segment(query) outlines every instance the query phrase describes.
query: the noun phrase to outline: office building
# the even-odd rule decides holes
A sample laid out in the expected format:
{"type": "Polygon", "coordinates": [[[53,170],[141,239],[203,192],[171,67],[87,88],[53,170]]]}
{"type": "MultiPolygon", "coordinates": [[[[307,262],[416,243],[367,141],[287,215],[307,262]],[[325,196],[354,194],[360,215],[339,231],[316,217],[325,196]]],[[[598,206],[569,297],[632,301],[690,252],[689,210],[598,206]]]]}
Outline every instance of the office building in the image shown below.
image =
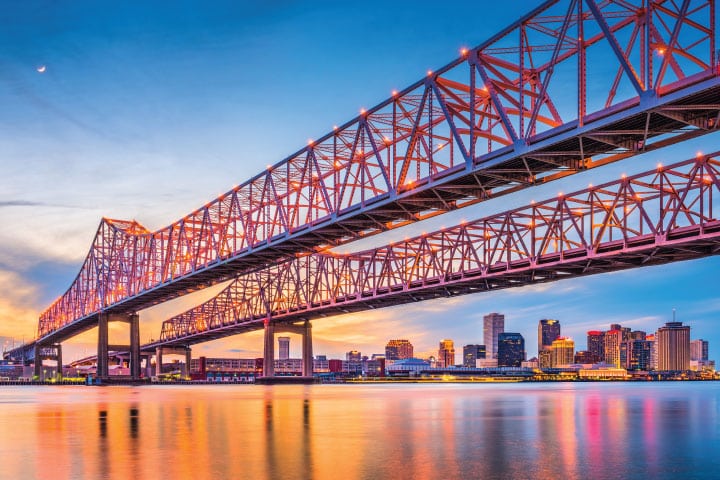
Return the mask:
{"type": "Polygon", "coordinates": [[[396,360],[413,358],[413,345],[406,339],[390,339],[385,348],[385,358],[392,361],[396,360]]]}
{"type": "Polygon", "coordinates": [[[544,351],[551,350],[553,341],[561,336],[561,329],[559,320],[549,319],[540,319],[538,326],[538,353],[544,351]]]}
{"type": "Polygon", "coordinates": [[[572,339],[565,337],[560,337],[553,341],[551,345],[552,360],[551,361],[552,367],[560,367],[569,365],[574,362],[574,356],[575,352],[574,347],[574,342],[572,339]]]}
{"type": "Polygon", "coordinates": [[[278,347],[279,357],[280,360],[286,360],[290,358],[289,351],[290,337],[278,337],[278,341],[279,349],[278,347]]]}
{"type": "Polygon", "coordinates": [[[463,348],[463,366],[465,367],[476,368],[478,359],[486,359],[486,352],[485,345],[480,345],[472,344],[470,345],[465,345],[463,348]]]}
{"type": "Polygon", "coordinates": [[[600,331],[587,331],[587,351],[592,355],[594,359],[591,363],[599,363],[605,361],[605,347],[604,332],[600,331]]]}
{"type": "Polygon", "coordinates": [[[651,369],[652,359],[652,342],[645,339],[636,339],[623,342],[624,358],[623,364],[622,366],[628,370],[637,371],[647,371],[651,369]]]}
{"type": "Polygon", "coordinates": [[[455,365],[455,356],[454,341],[447,339],[442,339],[439,344],[438,357],[437,361],[439,365],[438,366],[447,368],[455,365]]]}
{"type": "Polygon", "coordinates": [[[491,313],[484,316],[483,320],[484,330],[484,343],[486,347],[486,357],[491,359],[493,358],[497,358],[498,350],[498,335],[504,331],[504,315],[497,313],[491,313]]]}
{"type": "MultiPolygon", "coordinates": [[[[614,328],[604,333],[604,361],[609,364],[619,368],[621,365],[621,356],[620,352],[623,341],[623,332],[621,328],[614,328]]],[[[619,325],[611,325],[614,327],[619,327],[619,325]]]]}
{"type": "Polygon", "coordinates": [[[349,362],[362,362],[362,357],[360,352],[356,350],[352,350],[346,353],[346,361],[349,362]]]}
{"type": "Polygon", "coordinates": [[[708,341],[700,339],[690,341],[690,361],[709,361],[708,350],[709,345],[708,341]]]}
{"type": "Polygon", "coordinates": [[[507,366],[508,367],[520,367],[522,362],[525,360],[525,348],[523,336],[519,333],[502,332],[498,334],[498,342],[497,361],[499,367],[507,366]]]}
{"type": "Polygon", "coordinates": [[[658,354],[658,370],[663,371],[676,371],[689,370],[690,366],[690,327],[682,325],[682,322],[668,322],[657,331],[656,338],[658,354]]]}

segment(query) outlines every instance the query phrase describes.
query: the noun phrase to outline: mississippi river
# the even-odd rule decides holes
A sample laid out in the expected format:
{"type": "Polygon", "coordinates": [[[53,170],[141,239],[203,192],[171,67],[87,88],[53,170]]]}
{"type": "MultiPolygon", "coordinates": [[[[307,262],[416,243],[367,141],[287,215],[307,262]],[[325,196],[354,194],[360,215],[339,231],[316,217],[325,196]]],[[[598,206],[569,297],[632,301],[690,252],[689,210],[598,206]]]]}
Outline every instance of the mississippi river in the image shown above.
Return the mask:
{"type": "Polygon", "coordinates": [[[17,479],[493,479],[685,479],[720,478],[720,382],[669,382],[665,383],[416,384],[277,386],[228,385],[216,386],[66,387],[0,387],[0,479],[17,479]]]}

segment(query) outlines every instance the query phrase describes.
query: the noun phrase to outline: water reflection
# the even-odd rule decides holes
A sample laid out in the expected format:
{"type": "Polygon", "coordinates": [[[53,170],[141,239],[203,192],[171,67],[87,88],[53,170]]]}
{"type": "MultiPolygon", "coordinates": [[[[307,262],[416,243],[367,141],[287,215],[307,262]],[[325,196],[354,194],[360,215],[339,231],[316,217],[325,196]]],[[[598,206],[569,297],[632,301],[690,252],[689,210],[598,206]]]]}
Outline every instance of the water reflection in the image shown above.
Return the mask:
{"type": "Polygon", "coordinates": [[[719,416],[720,383],[665,383],[661,384],[596,384],[426,385],[250,386],[99,388],[28,387],[0,389],[1,478],[241,478],[255,479],[394,478],[713,478],[718,470],[719,416]]]}

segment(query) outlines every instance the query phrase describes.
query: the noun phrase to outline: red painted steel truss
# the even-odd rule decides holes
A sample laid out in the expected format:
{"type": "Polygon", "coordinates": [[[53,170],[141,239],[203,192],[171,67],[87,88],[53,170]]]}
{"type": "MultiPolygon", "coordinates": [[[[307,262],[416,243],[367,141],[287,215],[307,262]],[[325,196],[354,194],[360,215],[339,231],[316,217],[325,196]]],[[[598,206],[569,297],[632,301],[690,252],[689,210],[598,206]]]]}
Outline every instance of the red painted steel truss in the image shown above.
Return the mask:
{"type": "Polygon", "coordinates": [[[385,101],[309,144],[298,152],[167,227],[151,233],[136,222],[103,220],[81,271],[69,290],[40,316],[39,338],[65,328],[88,328],[99,311],[131,312],[264,266],[285,257],[370,234],[655,148],[718,129],[720,114],[720,84],[715,54],[715,0],[551,0],[476,48],[462,50],[460,57],[385,101]]]}
{"type": "Polygon", "coordinates": [[[215,298],[164,323],[160,343],[194,343],[263,327],[264,321],[295,321],[433,298],[491,290],[712,255],[720,252],[720,153],[715,153],[570,194],[379,248],[351,254],[335,255],[318,253],[293,259],[266,269],[240,276],[215,298]]]}

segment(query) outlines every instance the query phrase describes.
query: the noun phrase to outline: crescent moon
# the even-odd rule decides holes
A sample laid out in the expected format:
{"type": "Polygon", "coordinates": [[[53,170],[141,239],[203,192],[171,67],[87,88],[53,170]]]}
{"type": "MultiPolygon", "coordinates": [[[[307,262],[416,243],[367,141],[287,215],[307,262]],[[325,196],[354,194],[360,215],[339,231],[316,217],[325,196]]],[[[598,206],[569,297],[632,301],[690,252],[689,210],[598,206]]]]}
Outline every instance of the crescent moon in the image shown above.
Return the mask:
{"type": "Polygon", "coordinates": [[[46,65],[42,65],[36,68],[37,72],[42,73],[44,73],[46,70],[46,65]]]}

